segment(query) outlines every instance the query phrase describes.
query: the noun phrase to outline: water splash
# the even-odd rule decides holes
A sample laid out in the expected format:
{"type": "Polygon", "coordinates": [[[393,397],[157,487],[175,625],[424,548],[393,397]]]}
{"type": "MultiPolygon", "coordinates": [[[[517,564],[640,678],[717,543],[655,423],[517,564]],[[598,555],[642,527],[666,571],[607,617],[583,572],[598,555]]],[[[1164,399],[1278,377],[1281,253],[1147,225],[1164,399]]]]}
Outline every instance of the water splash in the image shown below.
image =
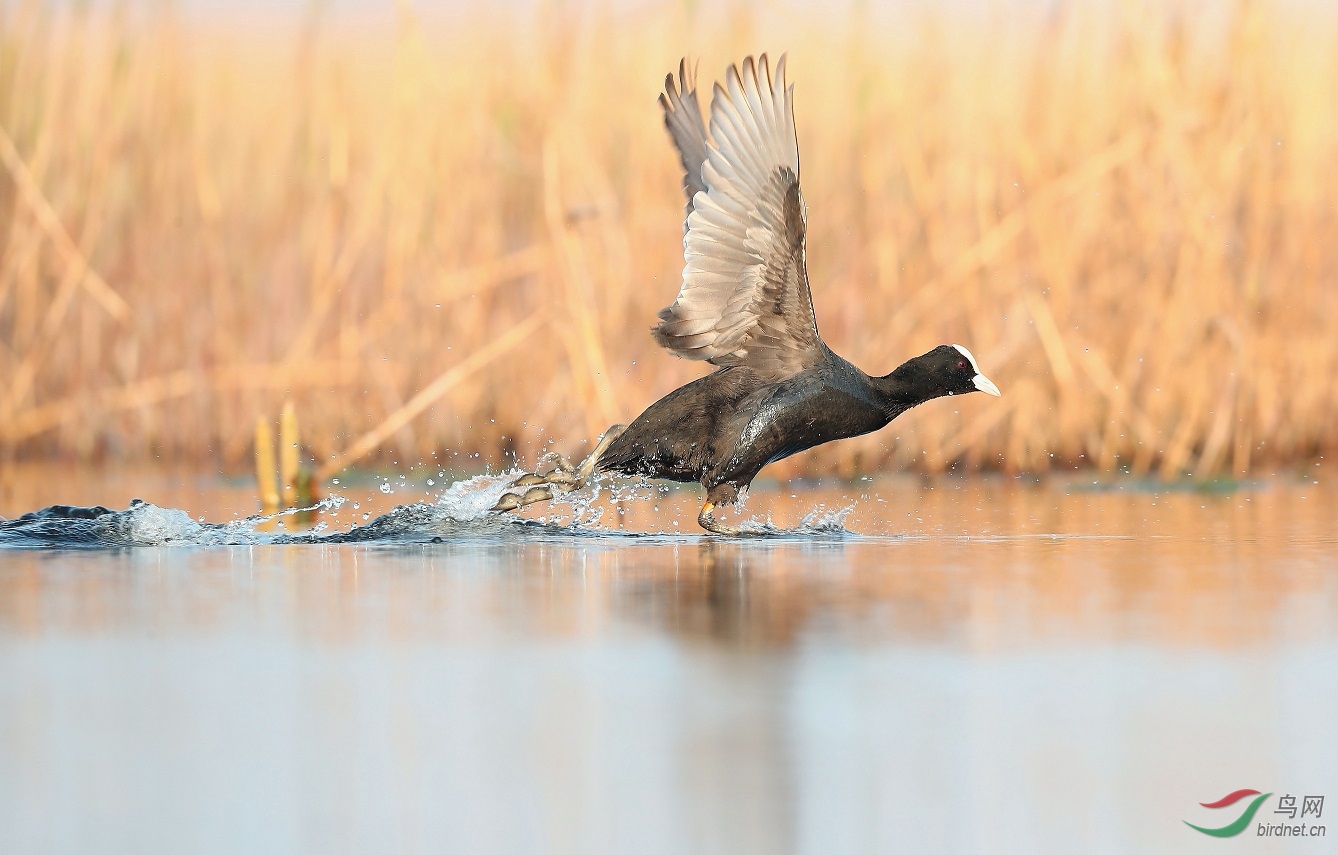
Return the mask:
{"type": "Polygon", "coordinates": [[[183,510],[162,507],[136,499],[124,511],[101,507],[52,506],[9,520],[0,520],[0,547],[30,547],[95,548],[141,546],[209,546],[308,543],[375,542],[399,543],[495,536],[528,522],[487,513],[515,473],[505,473],[463,480],[442,491],[434,502],[400,506],[365,524],[333,532],[325,522],[306,532],[268,531],[275,522],[281,523],[303,511],[336,511],[348,501],[342,496],[330,496],[311,508],[288,510],[273,515],[256,515],[219,524],[197,521],[183,510]]]}
{"type": "MultiPolygon", "coordinates": [[[[285,511],[271,515],[256,515],[223,523],[210,523],[194,519],[184,510],[161,507],[136,499],[126,508],[53,506],[0,522],[0,547],[39,548],[105,548],[151,546],[204,546],[321,543],[397,544],[556,537],[684,537],[684,533],[643,534],[611,529],[602,525],[611,498],[617,504],[658,500],[668,489],[643,479],[595,478],[583,489],[555,495],[547,512],[536,520],[490,510],[520,472],[514,471],[478,476],[447,485],[432,501],[403,505],[365,523],[338,530],[323,522],[309,531],[269,530],[301,511],[336,511],[348,501],[342,496],[329,496],[312,508],[285,511]]],[[[778,528],[769,518],[744,520],[739,527],[744,535],[756,537],[848,536],[844,523],[854,504],[831,512],[822,506],[809,513],[795,529],[778,528]]]]}
{"type": "Polygon", "coordinates": [[[819,506],[805,515],[798,525],[792,528],[781,528],[775,525],[769,515],[764,518],[743,520],[737,526],[742,534],[753,537],[844,537],[853,535],[845,526],[845,521],[856,506],[851,504],[829,511],[824,504],[819,506]]]}

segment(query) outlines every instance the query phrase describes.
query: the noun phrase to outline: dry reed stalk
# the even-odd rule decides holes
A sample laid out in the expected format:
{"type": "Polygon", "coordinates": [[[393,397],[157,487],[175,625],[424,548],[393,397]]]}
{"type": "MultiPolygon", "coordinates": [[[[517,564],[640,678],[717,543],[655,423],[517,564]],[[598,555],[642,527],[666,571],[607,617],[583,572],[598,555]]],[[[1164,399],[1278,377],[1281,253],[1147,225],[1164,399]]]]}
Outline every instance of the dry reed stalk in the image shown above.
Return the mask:
{"type": "MultiPolygon", "coordinates": [[[[539,245],[529,247],[498,259],[480,264],[466,270],[442,272],[434,296],[438,305],[489,292],[506,284],[542,272],[551,261],[551,248],[539,245]]],[[[382,307],[357,328],[359,334],[373,341],[393,332],[396,326],[414,322],[404,316],[405,304],[401,301],[392,301],[382,307]]]]}
{"type": "Polygon", "coordinates": [[[209,372],[184,370],[143,379],[116,389],[85,392],[21,412],[0,427],[0,442],[13,444],[63,425],[83,415],[97,415],[153,407],[165,402],[208,390],[283,389],[302,387],[320,387],[338,385],[332,378],[341,368],[335,363],[307,362],[278,367],[267,365],[226,366],[209,372]]]}
{"type": "Polygon", "coordinates": [[[279,483],[284,507],[298,507],[298,478],[301,461],[300,439],[295,406],[289,401],[284,404],[280,417],[279,444],[279,483]]]}
{"type": "Polygon", "coordinates": [[[259,416],[256,421],[254,433],[255,465],[259,496],[262,513],[267,515],[275,513],[280,507],[280,491],[276,481],[276,464],[273,432],[265,416],[259,416]]]}
{"type": "Polygon", "coordinates": [[[344,451],[323,463],[316,471],[316,481],[323,481],[345,469],[378,447],[391,435],[406,425],[455,386],[494,360],[506,354],[524,341],[543,324],[544,318],[534,314],[438,377],[409,401],[392,413],[380,424],[365,434],[344,451]]]}
{"type": "Polygon", "coordinates": [[[382,436],[367,452],[410,460],[455,452],[489,459],[577,445],[703,370],[656,351],[646,330],[675,291],[682,265],[680,176],[653,98],[681,43],[700,51],[703,82],[759,44],[791,49],[809,225],[808,252],[820,328],[836,352],[879,374],[944,340],[967,343],[1004,390],[1006,400],[920,408],[880,434],[816,449],[774,467],[777,477],[887,469],[1102,467],[1172,477],[1262,471],[1337,447],[1338,395],[1328,381],[1338,369],[1338,240],[1328,168],[1338,154],[1338,15],[1265,0],[1218,9],[1136,2],[1065,6],[1055,16],[1025,11],[910,17],[864,5],[763,17],[738,4],[604,11],[578,3],[522,21],[505,10],[468,10],[447,29],[402,8],[388,30],[341,34],[333,7],[313,6],[298,40],[258,46],[217,27],[194,33],[173,16],[31,3],[0,10],[0,162],[0,395],[17,400],[0,419],[0,443],[11,456],[160,453],[242,467],[251,448],[250,415],[294,398],[312,451],[330,457],[362,436],[382,436]],[[431,419],[396,419],[424,388],[536,311],[556,320],[529,335],[526,358],[503,360],[442,390],[431,419]],[[99,280],[135,308],[121,320],[97,298],[99,280]]]}
{"type": "Polygon", "coordinates": [[[558,256],[558,275],[562,283],[565,308],[564,328],[559,331],[572,363],[573,378],[580,394],[579,408],[584,415],[588,435],[593,437],[605,429],[617,410],[607,385],[608,367],[597,323],[603,307],[589,293],[590,266],[582,243],[569,226],[570,211],[562,204],[556,143],[551,138],[545,140],[543,148],[544,214],[550,237],[558,256]]]}
{"type": "Polygon", "coordinates": [[[0,125],[0,159],[25,202],[31,209],[39,225],[57,247],[69,269],[76,272],[70,277],[115,319],[124,322],[131,313],[130,305],[91,266],[83,253],[62,224],[59,217],[36,183],[8,132],[0,125]]]}

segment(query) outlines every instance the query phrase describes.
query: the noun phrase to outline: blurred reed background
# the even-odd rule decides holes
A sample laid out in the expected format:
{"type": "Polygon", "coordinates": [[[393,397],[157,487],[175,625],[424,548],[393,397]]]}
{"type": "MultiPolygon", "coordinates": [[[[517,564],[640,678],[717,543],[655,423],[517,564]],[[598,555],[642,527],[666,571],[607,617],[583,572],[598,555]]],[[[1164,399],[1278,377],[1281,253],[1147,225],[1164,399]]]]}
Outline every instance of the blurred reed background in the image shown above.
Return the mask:
{"type": "Polygon", "coordinates": [[[458,4],[433,11],[369,4],[352,20],[317,2],[298,8],[291,25],[260,28],[164,2],[74,4],[0,1],[0,456],[177,460],[246,470],[256,418],[294,400],[310,452],[322,462],[356,445],[388,462],[532,460],[546,444],[569,451],[705,369],[658,352],[647,332],[658,309],[673,299],[682,262],[680,175],[655,99],[682,54],[698,57],[704,82],[747,52],[789,50],[809,215],[809,264],[821,332],[836,352],[879,374],[945,340],[968,344],[1005,396],[934,403],[872,436],[827,446],[786,462],[777,476],[959,467],[1029,471],[1090,466],[1166,476],[1246,473],[1301,460],[1338,446],[1338,183],[1338,17],[1321,2],[1009,2],[846,7],[833,13],[757,2],[458,4]]]}

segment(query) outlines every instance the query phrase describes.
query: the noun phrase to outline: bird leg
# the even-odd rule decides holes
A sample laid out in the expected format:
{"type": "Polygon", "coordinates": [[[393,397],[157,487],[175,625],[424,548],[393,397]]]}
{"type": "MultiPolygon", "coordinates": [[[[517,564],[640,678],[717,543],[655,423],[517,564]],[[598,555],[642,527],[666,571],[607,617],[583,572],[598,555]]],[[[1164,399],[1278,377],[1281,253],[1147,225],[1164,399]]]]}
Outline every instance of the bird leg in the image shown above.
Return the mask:
{"type": "Polygon", "coordinates": [[[528,488],[523,490],[511,489],[502,495],[491,510],[501,512],[519,509],[533,503],[552,499],[554,487],[564,492],[571,492],[585,485],[594,471],[600,457],[612,442],[626,429],[626,425],[612,425],[601,437],[594,450],[577,466],[573,465],[568,458],[558,454],[545,455],[534,473],[526,473],[511,483],[510,488],[528,488]]]}
{"type": "Polygon", "coordinates": [[[707,498],[698,516],[698,522],[701,527],[712,533],[729,536],[737,536],[743,534],[739,528],[716,521],[713,514],[717,506],[725,504],[732,506],[738,501],[738,490],[733,484],[723,483],[714,486],[708,490],[707,498]]]}

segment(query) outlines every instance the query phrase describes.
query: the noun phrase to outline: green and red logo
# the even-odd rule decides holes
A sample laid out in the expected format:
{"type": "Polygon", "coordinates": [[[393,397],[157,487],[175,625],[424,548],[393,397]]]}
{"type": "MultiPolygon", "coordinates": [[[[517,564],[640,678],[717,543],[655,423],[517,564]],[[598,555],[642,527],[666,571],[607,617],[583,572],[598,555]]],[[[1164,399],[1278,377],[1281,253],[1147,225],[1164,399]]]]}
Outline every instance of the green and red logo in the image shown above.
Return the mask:
{"type": "Polygon", "coordinates": [[[1261,805],[1272,793],[1261,793],[1254,789],[1239,789],[1214,802],[1200,803],[1203,808],[1218,809],[1231,806],[1250,796],[1255,796],[1236,820],[1224,826],[1216,828],[1206,828],[1184,821],[1186,825],[1202,833],[1216,837],[1230,837],[1238,835],[1250,824],[1261,805]]]}

